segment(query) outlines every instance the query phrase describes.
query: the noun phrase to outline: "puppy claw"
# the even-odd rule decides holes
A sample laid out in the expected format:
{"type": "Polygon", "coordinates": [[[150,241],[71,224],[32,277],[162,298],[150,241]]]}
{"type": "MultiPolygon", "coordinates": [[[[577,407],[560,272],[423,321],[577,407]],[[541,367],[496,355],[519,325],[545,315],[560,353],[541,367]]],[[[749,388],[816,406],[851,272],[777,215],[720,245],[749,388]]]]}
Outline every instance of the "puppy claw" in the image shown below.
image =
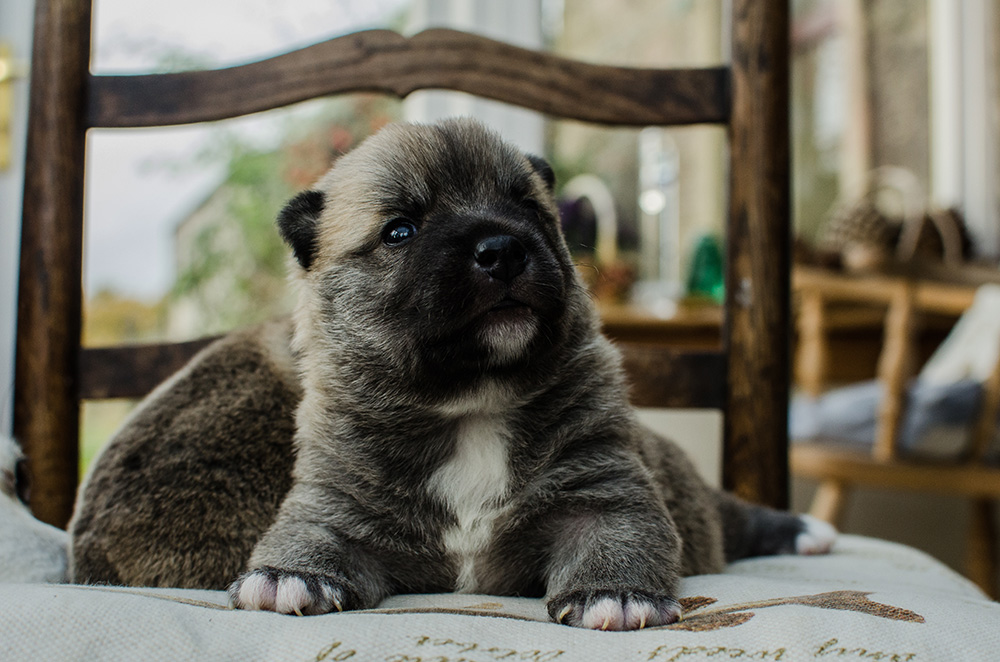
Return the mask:
{"type": "Polygon", "coordinates": [[[263,567],[241,575],[229,588],[230,599],[234,607],[241,609],[273,611],[279,613],[302,616],[328,613],[334,610],[343,611],[347,593],[342,581],[330,576],[290,571],[272,567],[263,567]]]}
{"type": "Polygon", "coordinates": [[[660,594],[603,590],[569,592],[550,601],[549,612],[555,622],[572,626],[604,631],[636,630],[673,623],[679,620],[681,613],[679,603],[660,594]]]}

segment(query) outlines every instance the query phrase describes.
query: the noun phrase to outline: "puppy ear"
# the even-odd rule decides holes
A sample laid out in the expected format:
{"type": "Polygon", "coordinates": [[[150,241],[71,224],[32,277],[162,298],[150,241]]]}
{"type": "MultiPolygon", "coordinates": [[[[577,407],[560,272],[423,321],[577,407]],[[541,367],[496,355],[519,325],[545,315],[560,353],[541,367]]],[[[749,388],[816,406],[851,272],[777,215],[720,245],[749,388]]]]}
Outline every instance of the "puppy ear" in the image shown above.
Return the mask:
{"type": "Polygon", "coordinates": [[[310,190],[301,193],[288,202],[277,218],[277,224],[282,237],[292,250],[295,257],[303,269],[308,270],[312,263],[315,255],[319,219],[325,204],[325,198],[322,192],[310,190]]]}
{"type": "Polygon", "coordinates": [[[545,159],[536,155],[530,154],[525,155],[532,167],[542,178],[550,192],[554,189],[555,179],[555,175],[553,169],[545,159]]]}

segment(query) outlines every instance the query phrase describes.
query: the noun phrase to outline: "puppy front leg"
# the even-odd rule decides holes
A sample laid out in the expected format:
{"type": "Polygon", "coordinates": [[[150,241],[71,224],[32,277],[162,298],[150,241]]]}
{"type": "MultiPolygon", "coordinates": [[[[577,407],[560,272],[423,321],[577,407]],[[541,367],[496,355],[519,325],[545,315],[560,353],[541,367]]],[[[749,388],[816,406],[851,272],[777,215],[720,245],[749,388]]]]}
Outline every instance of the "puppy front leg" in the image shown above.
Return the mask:
{"type": "Polygon", "coordinates": [[[606,630],[631,630],[677,622],[682,613],[677,598],[680,564],[681,542],[669,514],[646,503],[639,509],[623,512],[620,507],[602,512],[592,512],[563,519],[554,536],[548,565],[547,608],[552,620],[572,626],[606,630]]]}
{"type": "Polygon", "coordinates": [[[241,609],[273,611],[286,614],[309,615],[373,607],[390,593],[387,578],[375,559],[353,544],[330,522],[330,504],[318,505],[330,500],[319,489],[296,485],[286,499],[275,522],[256,545],[250,559],[248,570],[229,586],[229,595],[234,606],[241,609]]]}

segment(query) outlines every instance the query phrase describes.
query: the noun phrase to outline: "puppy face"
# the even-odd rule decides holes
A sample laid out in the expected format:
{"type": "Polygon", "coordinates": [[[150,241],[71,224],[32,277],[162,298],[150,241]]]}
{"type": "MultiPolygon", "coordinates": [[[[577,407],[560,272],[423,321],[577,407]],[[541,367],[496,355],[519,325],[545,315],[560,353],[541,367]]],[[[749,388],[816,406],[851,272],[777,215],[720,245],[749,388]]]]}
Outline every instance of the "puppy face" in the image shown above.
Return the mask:
{"type": "Polygon", "coordinates": [[[337,374],[339,378],[369,380],[384,376],[392,383],[368,384],[377,391],[402,389],[437,400],[449,392],[465,392],[479,380],[509,384],[541,369],[564,340],[584,296],[558,226],[550,169],[542,160],[524,155],[476,122],[459,120],[436,125],[392,125],[340,160],[316,188],[295,198],[279,217],[279,229],[296,257],[302,290],[297,339],[300,351],[318,351],[344,359],[341,370],[358,370],[356,375],[337,374]]]}

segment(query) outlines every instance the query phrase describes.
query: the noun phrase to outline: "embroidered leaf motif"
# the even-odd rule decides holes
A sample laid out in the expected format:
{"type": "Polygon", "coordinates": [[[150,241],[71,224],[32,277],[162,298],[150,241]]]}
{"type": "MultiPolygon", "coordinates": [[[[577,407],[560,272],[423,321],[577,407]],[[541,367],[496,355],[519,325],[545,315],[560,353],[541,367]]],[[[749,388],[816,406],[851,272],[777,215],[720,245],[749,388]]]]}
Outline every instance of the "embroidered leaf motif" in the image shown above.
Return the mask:
{"type": "Polygon", "coordinates": [[[738,626],[754,617],[754,610],[776,606],[795,605],[862,613],[885,619],[917,623],[924,623],[925,619],[917,613],[901,608],[873,601],[868,598],[869,592],[844,590],[811,595],[789,597],[739,604],[694,614],[690,612],[715,603],[716,599],[699,596],[681,599],[685,616],[677,623],[663,627],[667,629],[694,631],[707,631],[738,626]]]}
{"type": "Polygon", "coordinates": [[[684,613],[691,612],[708,606],[717,602],[716,598],[701,596],[689,596],[678,599],[684,613]]]}
{"type": "Polygon", "coordinates": [[[498,602],[484,602],[479,604],[470,605],[462,607],[462,609],[471,610],[495,610],[502,609],[504,605],[498,602]]]}
{"type": "Polygon", "coordinates": [[[719,612],[703,617],[695,617],[684,619],[667,627],[672,630],[678,630],[695,632],[716,630],[724,628],[733,627],[743,624],[754,616],[754,612],[723,613],[719,612]]]}
{"type": "Polygon", "coordinates": [[[803,596],[796,598],[789,598],[791,604],[798,604],[831,609],[850,610],[892,620],[920,623],[924,623],[925,619],[917,613],[901,608],[872,601],[867,598],[870,592],[850,591],[836,591],[810,596],[803,596]]]}

